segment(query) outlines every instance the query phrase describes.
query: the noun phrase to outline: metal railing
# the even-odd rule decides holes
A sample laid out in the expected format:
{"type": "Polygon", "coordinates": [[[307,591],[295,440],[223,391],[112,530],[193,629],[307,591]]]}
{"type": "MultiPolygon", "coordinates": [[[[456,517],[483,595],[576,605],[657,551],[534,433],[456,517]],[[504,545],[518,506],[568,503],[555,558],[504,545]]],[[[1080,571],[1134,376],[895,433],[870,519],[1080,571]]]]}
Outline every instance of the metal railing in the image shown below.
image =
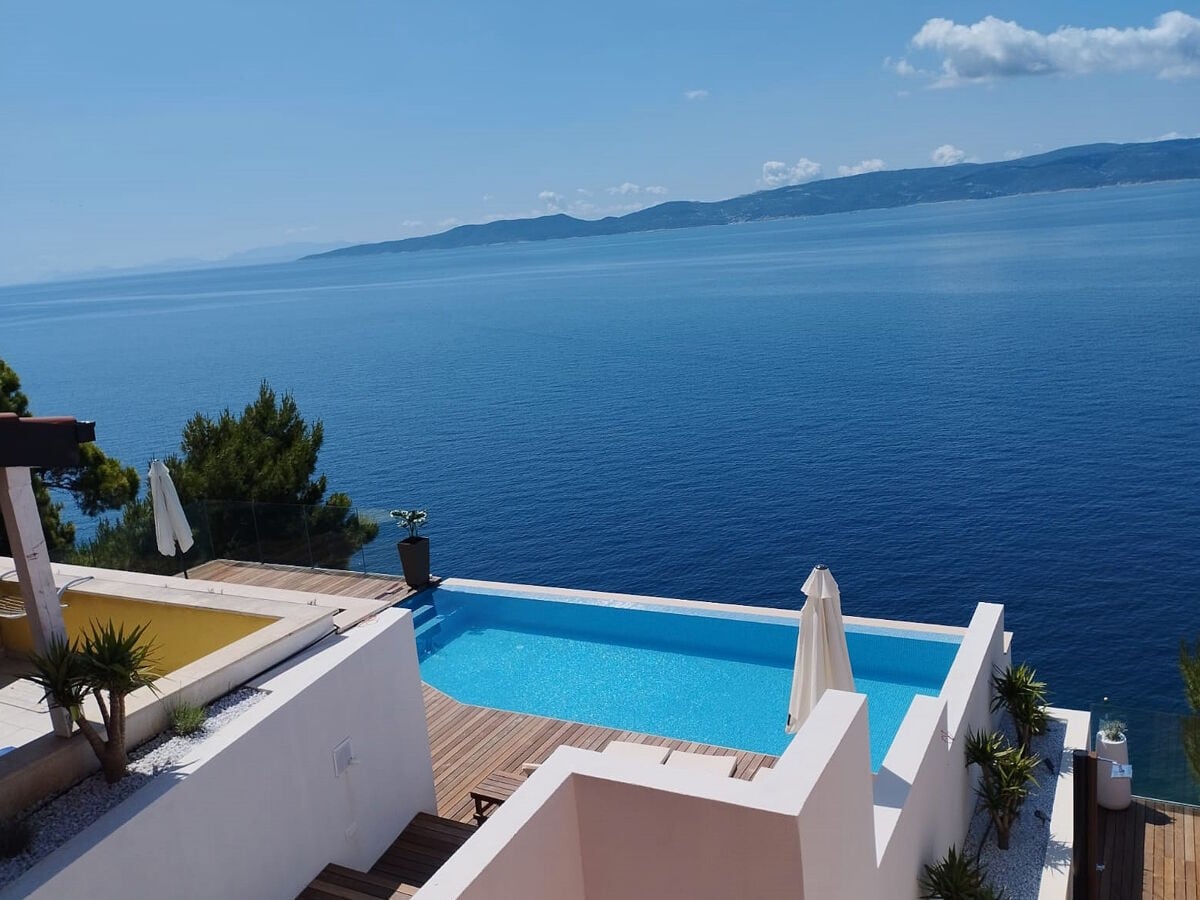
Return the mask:
{"type": "Polygon", "coordinates": [[[99,523],[93,535],[78,541],[74,549],[54,555],[57,561],[143,572],[173,574],[181,571],[181,563],[188,568],[219,558],[320,568],[393,572],[398,569],[398,558],[383,551],[389,542],[384,540],[378,552],[369,554],[372,526],[377,524],[380,537],[390,537],[390,521],[380,522],[380,515],[363,514],[355,506],[279,504],[250,501],[199,501],[184,505],[195,543],[180,559],[160,555],[156,547],[153,518],[147,514],[125,515],[123,519],[99,523]]]}

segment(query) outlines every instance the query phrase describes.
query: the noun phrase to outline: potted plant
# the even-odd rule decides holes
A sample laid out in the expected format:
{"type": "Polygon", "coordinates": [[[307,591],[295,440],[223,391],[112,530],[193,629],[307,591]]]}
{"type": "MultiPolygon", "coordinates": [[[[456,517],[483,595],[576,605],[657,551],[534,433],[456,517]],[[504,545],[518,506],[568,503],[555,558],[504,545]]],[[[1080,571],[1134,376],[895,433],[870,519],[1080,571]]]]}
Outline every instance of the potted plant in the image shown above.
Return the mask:
{"type": "Polygon", "coordinates": [[[410,509],[391,510],[390,515],[400,528],[407,529],[409,535],[397,544],[405,581],[410,587],[423,587],[429,583],[430,573],[429,538],[420,536],[419,530],[427,521],[427,514],[426,510],[410,509]]]}
{"type": "Polygon", "coordinates": [[[1131,803],[1131,779],[1127,777],[1113,778],[1112,765],[1126,766],[1129,761],[1125,722],[1114,718],[1102,720],[1096,738],[1096,753],[1098,758],[1097,803],[1106,809],[1118,811],[1128,808],[1131,803]]]}

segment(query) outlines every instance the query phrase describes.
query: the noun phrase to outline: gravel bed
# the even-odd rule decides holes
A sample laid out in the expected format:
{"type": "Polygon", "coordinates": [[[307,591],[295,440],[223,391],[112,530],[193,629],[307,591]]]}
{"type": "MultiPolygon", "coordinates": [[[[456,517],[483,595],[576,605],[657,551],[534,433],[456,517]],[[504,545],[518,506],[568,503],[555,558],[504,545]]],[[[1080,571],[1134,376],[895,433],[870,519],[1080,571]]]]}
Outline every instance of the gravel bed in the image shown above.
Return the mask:
{"type": "MultiPolygon", "coordinates": [[[[1010,849],[1002,851],[997,847],[995,831],[985,810],[977,806],[964,846],[972,858],[986,833],[986,840],[979,858],[988,873],[988,880],[995,887],[1004,889],[1007,900],[1036,900],[1049,844],[1049,821],[1053,805],[1059,765],[1062,759],[1067,723],[1051,718],[1046,734],[1034,738],[1033,751],[1055,765],[1053,774],[1043,762],[1037,772],[1038,786],[1032,789],[1010,834],[1010,849]]],[[[1067,859],[1065,848],[1058,848],[1063,859],[1067,859]]],[[[1014,738],[1010,729],[1006,728],[1009,738],[1014,738]]]]}
{"type": "Polygon", "coordinates": [[[34,834],[30,849],[13,859],[0,859],[0,888],[15,879],[42,858],[73,837],[157,776],[186,761],[195,747],[220,728],[244,712],[264,696],[264,692],[249,688],[242,688],[215,700],[206,707],[208,716],[201,729],[191,736],[179,736],[166,731],[129,752],[128,774],[114,786],[106,784],[101,773],[92,775],[63,792],[39,803],[22,813],[33,829],[34,834]]]}

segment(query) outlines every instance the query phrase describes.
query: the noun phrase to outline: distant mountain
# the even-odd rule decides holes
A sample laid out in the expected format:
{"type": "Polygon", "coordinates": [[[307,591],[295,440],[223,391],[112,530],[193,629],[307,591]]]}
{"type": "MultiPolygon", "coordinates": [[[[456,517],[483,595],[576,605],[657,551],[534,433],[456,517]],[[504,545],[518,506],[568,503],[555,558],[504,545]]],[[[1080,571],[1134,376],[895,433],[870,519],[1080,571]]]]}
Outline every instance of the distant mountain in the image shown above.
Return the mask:
{"type": "Polygon", "coordinates": [[[71,270],[49,273],[36,280],[41,281],[71,280],[166,273],[218,268],[226,268],[288,262],[348,246],[348,241],[335,242],[297,242],[254,248],[214,259],[193,257],[171,258],[135,266],[123,267],[99,267],[83,270],[71,270]]]}
{"type": "Polygon", "coordinates": [[[955,200],[982,199],[1061,190],[1200,178],[1200,138],[1132,144],[1094,144],[1067,148],[1008,161],[868,173],[767,190],[716,202],[671,201],[619,217],[585,221],[563,214],[461,226],[438,234],[379,243],[361,244],[303,257],[313,259],[546,240],[791,218],[955,200]]]}

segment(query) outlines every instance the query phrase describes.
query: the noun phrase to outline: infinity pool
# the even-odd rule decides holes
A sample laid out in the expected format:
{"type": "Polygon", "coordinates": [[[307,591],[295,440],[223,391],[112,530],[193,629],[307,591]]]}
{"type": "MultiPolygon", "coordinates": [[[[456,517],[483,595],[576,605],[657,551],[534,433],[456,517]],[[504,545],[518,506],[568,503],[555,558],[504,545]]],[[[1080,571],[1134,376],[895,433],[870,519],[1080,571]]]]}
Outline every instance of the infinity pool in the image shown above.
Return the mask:
{"type": "MultiPolygon", "coordinates": [[[[444,586],[418,596],[413,610],[423,680],[463,703],[520,712],[775,755],[783,752],[791,738],[784,730],[798,632],[796,622],[764,612],[729,613],[700,606],[670,606],[573,596],[444,586]]],[[[859,626],[847,625],[847,637],[857,690],[867,695],[873,769],[877,770],[914,695],[938,695],[961,640],[957,635],[859,626]]]]}

